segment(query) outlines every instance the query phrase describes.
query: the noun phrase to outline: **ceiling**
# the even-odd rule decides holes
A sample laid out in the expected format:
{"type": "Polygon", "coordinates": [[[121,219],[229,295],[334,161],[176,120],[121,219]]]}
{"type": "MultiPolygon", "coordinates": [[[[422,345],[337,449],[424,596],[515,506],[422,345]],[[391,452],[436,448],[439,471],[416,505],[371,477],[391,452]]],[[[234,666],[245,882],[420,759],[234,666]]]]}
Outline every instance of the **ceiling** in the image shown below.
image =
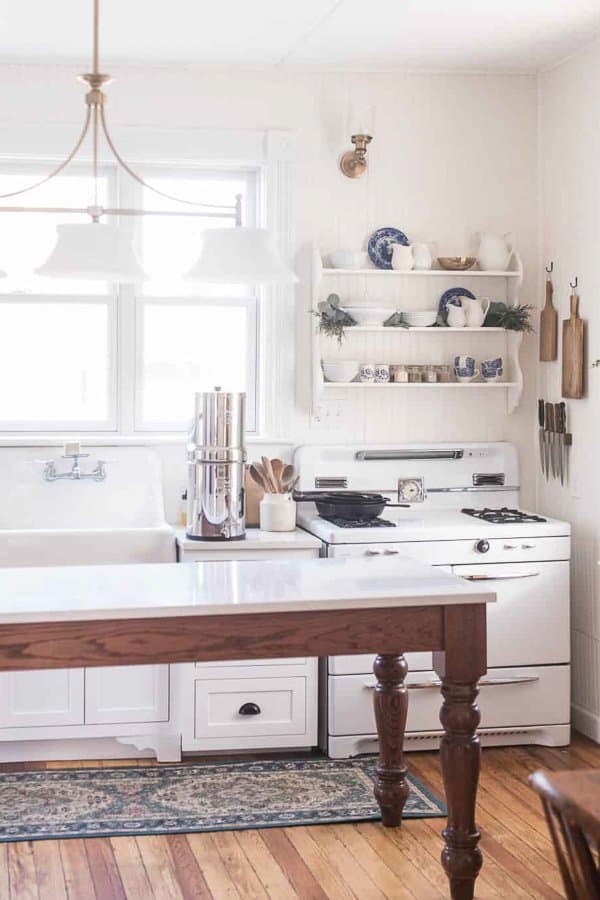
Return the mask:
{"type": "MultiPolygon", "coordinates": [[[[381,0],[371,5],[367,0],[220,0],[101,0],[101,46],[104,62],[129,62],[303,66],[324,68],[388,70],[413,68],[435,70],[533,72],[557,62],[600,33],[600,0],[381,0]]],[[[0,0],[0,60],[26,62],[66,62],[80,65],[88,60],[91,40],[91,0],[0,0]]]]}

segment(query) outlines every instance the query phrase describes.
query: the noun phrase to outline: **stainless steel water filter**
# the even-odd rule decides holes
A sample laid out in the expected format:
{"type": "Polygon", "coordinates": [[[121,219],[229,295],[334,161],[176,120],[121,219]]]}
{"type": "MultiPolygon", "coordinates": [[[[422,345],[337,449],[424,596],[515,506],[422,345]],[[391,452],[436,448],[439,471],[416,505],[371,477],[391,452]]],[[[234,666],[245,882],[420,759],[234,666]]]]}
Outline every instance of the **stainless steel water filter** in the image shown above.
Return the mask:
{"type": "Polygon", "coordinates": [[[196,394],[194,421],[188,447],[188,484],[187,537],[197,540],[239,540],[245,538],[245,473],[246,451],[244,446],[246,394],[242,393],[227,393],[216,387],[213,391],[196,394]]]}

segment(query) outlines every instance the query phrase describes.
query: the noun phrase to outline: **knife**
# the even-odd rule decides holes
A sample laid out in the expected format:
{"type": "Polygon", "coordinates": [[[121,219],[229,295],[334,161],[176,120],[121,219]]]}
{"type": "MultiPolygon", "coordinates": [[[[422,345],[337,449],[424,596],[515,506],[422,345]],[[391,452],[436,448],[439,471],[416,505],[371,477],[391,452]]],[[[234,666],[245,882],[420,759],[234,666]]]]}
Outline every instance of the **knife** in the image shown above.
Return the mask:
{"type": "Polygon", "coordinates": [[[546,475],[545,464],[545,433],[544,429],[545,417],[545,405],[543,399],[538,399],[538,421],[539,429],[538,433],[539,439],[539,444],[540,462],[542,474],[546,475]]]}
{"type": "Polygon", "coordinates": [[[551,455],[552,445],[553,417],[553,404],[547,401],[545,404],[545,471],[546,479],[549,480],[552,461],[552,453],[551,455]]]}
{"type": "Polygon", "coordinates": [[[560,402],[555,405],[555,424],[557,435],[556,440],[558,444],[557,454],[558,460],[561,485],[564,485],[565,469],[564,459],[565,453],[566,411],[566,403],[560,402]]]}

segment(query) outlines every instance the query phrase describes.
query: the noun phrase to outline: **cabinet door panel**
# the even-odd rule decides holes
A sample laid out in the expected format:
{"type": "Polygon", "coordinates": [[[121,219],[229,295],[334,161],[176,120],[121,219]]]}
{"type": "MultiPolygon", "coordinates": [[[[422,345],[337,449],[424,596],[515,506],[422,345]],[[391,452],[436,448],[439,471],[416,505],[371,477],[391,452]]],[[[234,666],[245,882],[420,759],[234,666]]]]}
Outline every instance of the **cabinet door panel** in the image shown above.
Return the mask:
{"type": "Polygon", "coordinates": [[[102,667],[85,670],[85,724],[111,724],[167,721],[169,716],[169,667],[164,665],[102,667]]]}
{"type": "Polygon", "coordinates": [[[80,725],[84,723],[84,669],[56,669],[52,670],[12,672],[0,674],[0,727],[6,728],[47,726],[80,725]]]}

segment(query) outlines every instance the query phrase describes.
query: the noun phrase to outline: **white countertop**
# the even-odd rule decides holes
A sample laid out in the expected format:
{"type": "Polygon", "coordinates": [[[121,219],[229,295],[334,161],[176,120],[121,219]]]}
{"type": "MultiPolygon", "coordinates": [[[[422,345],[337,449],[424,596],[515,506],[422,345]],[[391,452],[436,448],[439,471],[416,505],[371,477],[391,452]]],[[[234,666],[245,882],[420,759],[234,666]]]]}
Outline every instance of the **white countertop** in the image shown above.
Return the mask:
{"type": "Polygon", "coordinates": [[[183,528],[176,528],[176,536],[178,544],[187,551],[191,550],[199,552],[229,552],[233,550],[238,551],[242,554],[246,550],[280,550],[288,548],[299,549],[320,549],[322,540],[298,528],[291,532],[269,532],[256,528],[246,528],[246,539],[235,541],[210,541],[194,540],[187,537],[183,528]]]}
{"type": "Polygon", "coordinates": [[[116,566],[91,566],[44,568],[0,569],[0,624],[33,622],[252,613],[478,603],[495,601],[495,593],[417,561],[394,558],[368,560],[362,559],[240,562],[234,561],[181,564],[143,564],[116,566]]]}

